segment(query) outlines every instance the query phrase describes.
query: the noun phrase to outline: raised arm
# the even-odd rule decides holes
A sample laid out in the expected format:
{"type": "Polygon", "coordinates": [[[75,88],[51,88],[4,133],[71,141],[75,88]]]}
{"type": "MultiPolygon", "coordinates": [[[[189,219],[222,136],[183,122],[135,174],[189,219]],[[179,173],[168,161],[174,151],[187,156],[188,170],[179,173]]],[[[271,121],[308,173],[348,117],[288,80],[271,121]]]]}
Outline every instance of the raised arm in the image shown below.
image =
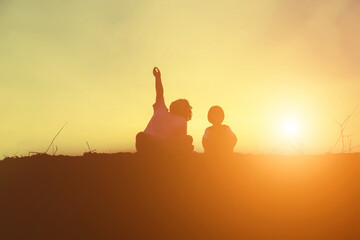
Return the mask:
{"type": "Polygon", "coordinates": [[[164,93],[163,86],[161,80],[161,75],[160,70],[156,67],[154,67],[153,72],[154,77],[155,75],[155,80],[156,96],[156,102],[164,98],[164,93]]]}

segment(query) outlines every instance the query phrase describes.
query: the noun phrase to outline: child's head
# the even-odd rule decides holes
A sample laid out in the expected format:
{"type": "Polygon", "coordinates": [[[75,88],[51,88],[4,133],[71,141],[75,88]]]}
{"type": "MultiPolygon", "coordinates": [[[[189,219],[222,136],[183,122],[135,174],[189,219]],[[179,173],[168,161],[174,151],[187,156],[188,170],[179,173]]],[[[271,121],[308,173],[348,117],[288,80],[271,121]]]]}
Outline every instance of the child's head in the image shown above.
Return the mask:
{"type": "Polygon", "coordinates": [[[223,109],[219,106],[213,106],[209,109],[208,114],[208,118],[209,122],[213,124],[214,125],[219,125],[223,122],[224,118],[224,113],[223,109]]]}
{"type": "Polygon", "coordinates": [[[187,122],[188,121],[191,120],[192,114],[191,108],[192,110],[192,108],[189,103],[186,99],[178,99],[170,104],[170,112],[171,114],[185,118],[187,122]]]}

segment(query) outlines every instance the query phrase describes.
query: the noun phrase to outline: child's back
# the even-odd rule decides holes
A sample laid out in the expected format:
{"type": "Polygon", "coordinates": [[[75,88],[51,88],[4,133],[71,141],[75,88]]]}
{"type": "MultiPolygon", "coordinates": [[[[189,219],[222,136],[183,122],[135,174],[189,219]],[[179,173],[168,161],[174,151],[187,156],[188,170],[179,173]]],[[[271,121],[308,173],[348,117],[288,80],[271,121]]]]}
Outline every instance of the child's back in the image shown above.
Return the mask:
{"type": "Polygon", "coordinates": [[[212,154],[222,154],[229,153],[233,152],[233,149],[236,144],[237,140],[236,136],[228,125],[221,124],[224,118],[224,113],[221,107],[217,106],[214,106],[209,109],[208,118],[209,122],[213,124],[213,126],[208,127],[205,131],[202,141],[205,153],[212,154]]]}

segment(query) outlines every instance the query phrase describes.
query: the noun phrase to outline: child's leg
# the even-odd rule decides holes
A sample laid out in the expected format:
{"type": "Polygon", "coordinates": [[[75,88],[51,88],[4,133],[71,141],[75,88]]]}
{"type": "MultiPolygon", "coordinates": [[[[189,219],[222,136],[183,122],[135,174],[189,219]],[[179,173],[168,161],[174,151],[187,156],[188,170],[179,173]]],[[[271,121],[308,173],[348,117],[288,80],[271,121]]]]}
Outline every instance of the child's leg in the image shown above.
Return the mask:
{"type": "Polygon", "coordinates": [[[179,153],[189,153],[193,152],[194,148],[193,144],[192,146],[193,140],[192,136],[188,135],[172,143],[173,145],[173,149],[172,151],[179,153]]]}
{"type": "Polygon", "coordinates": [[[166,146],[167,146],[165,141],[157,138],[151,135],[147,134],[143,132],[141,132],[137,134],[136,139],[136,146],[137,152],[142,153],[151,154],[155,154],[163,152],[166,150],[166,146]]]}
{"type": "Polygon", "coordinates": [[[151,137],[143,132],[139,132],[136,136],[136,148],[137,152],[143,153],[148,152],[151,150],[152,140],[151,142],[151,137]]]}
{"type": "Polygon", "coordinates": [[[193,137],[189,135],[187,135],[185,139],[185,143],[186,151],[192,152],[194,149],[194,147],[192,143],[193,143],[193,137]]]}

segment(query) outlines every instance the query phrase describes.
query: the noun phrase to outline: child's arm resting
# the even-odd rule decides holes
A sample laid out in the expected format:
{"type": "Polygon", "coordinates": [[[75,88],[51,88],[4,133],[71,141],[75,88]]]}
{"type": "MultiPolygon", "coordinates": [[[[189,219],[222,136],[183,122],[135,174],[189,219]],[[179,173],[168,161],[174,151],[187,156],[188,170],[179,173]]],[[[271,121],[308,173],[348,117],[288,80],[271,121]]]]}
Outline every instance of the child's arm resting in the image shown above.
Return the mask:
{"type": "Polygon", "coordinates": [[[204,133],[202,140],[202,145],[204,149],[205,153],[206,152],[208,151],[208,147],[209,143],[208,145],[209,139],[208,140],[209,132],[208,128],[207,128],[204,133]]]}
{"type": "Polygon", "coordinates": [[[231,139],[231,143],[232,147],[236,147],[235,146],[237,142],[237,138],[235,134],[230,128],[229,126],[230,135],[231,139]]]}

